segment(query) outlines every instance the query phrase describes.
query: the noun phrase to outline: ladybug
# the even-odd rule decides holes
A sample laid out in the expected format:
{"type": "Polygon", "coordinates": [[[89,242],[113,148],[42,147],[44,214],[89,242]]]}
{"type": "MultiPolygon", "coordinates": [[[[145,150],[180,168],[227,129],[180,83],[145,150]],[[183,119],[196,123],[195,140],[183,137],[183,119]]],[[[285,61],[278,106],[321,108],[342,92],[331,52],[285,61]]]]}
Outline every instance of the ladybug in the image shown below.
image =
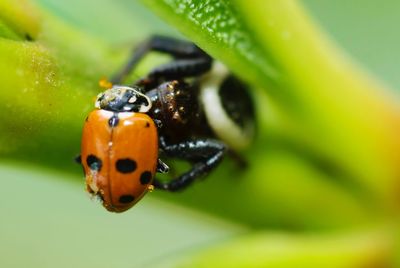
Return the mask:
{"type": "Polygon", "coordinates": [[[84,160],[82,163],[86,176],[87,191],[92,194],[100,197],[105,207],[109,210],[117,212],[121,212],[129,208],[136,202],[151,188],[151,184],[157,167],[158,147],[158,139],[157,130],[153,120],[147,115],[143,113],[123,112],[118,113],[101,109],[90,112],[83,129],[82,146],[82,150],[81,154],[84,160]]]}
{"type": "Polygon", "coordinates": [[[254,135],[254,113],[252,103],[245,84],[229,73],[226,67],[213,59],[193,43],[162,36],[154,36],[136,48],[126,65],[110,79],[112,86],[97,96],[94,110],[86,118],[83,129],[80,160],[85,174],[87,191],[100,200],[105,208],[112,212],[122,212],[130,208],[148,192],[155,188],[173,192],[182,190],[217,167],[227,152],[239,160],[237,152],[249,146],[254,135]],[[172,56],[171,61],[152,70],[145,76],[129,86],[120,85],[146,54],[152,51],[166,53],[172,56]],[[167,173],[170,167],[160,158],[178,158],[188,161],[192,166],[188,171],[171,180],[163,181],[156,178],[156,173],[167,173]]]}

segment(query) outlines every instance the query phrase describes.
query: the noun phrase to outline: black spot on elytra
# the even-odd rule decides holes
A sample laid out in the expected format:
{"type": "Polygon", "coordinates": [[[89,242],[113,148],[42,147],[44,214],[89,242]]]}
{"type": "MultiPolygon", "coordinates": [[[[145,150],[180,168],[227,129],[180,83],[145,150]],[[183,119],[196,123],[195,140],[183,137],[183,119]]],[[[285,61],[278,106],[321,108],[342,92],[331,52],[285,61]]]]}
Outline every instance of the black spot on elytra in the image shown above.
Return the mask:
{"type": "Polygon", "coordinates": [[[109,119],[108,123],[111,128],[116,127],[118,124],[119,123],[119,119],[117,113],[113,113],[115,114],[109,119]]]}
{"type": "Polygon", "coordinates": [[[88,122],[89,117],[88,115],[85,119],[85,122],[88,122]]]}
{"type": "Polygon", "coordinates": [[[152,176],[151,172],[149,171],[145,171],[141,174],[140,179],[140,181],[142,185],[144,185],[150,183],[152,176]]]}
{"type": "Polygon", "coordinates": [[[135,171],[137,166],[136,162],[134,160],[127,158],[125,159],[121,159],[117,160],[116,165],[117,172],[118,171],[122,173],[130,173],[135,171]]]}
{"type": "Polygon", "coordinates": [[[133,202],[135,198],[133,197],[135,196],[129,195],[122,195],[121,197],[120,195],[119,202],[125,204],[133,202]]]}
{"type": "Polygon", "coordinates": [[[94,171],[100,171],[102,166],[102,162],[99,158],[94,155],[90,155],[86,157],[86,162],[90,169],[94,171]]]}
{"type": "Polygon", "coordinates": [[[145,126],[146,128],[150,127],[150,123],[148,122],[146,122],[145,126]]]}

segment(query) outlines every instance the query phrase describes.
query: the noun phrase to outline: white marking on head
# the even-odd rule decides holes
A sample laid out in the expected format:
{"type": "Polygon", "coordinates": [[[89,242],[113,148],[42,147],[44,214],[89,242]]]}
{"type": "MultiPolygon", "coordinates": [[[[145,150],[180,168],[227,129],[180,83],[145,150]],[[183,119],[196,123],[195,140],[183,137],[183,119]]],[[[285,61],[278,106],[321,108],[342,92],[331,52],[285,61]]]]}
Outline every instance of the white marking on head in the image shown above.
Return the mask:
{"type": "MultiPolygon", "coordinates": [[[[148,112],[151,108],[152,107],[152,103],[149,97],[141,92],[133,88],[125,86],[116,85],[112,87],[115,88],[117,88],[123,90],[129,90],[134,91],[136,95],[140,96],[146,99],[147,105],[141,105],[138,112],[143,113],[144,113],[148,112]]],[[[135,95],[128,100],[129,103],[133,103],[137,101],[138,98],[135,95]]]]}
{"type": "Polygon", "coordinates": [[[133,103],[136,102],[137,99],[136,96],[131,97],[128,101],[129,103],[133,103]]]}
{"type": "MultiPolygon", "coordinates": [[[[100,98],[104,98],[102,101],[108,104],[108,102],[115,100],[116,98],[120,98],[128,91],[133,91],[135,95],[131,97],[128,101],[129,104],[134,104],[139,99],[138,95],[142,98],[146,99],[147,104],[143,105],[140,105],[139,111],[137,112],[144,113],[148,112],[152,108],[152,103],[149,97],[138,90],[134,88],[125,86],[118,85],[114,85],[113,87],[99,94],[98,95],[95,103],[95,107],[100,109],[102,107],[101,103],[100,98]]],[[[122,108],[123,110],[127,111],[131,110],[129,106],[127,106],[122,108]]]]}

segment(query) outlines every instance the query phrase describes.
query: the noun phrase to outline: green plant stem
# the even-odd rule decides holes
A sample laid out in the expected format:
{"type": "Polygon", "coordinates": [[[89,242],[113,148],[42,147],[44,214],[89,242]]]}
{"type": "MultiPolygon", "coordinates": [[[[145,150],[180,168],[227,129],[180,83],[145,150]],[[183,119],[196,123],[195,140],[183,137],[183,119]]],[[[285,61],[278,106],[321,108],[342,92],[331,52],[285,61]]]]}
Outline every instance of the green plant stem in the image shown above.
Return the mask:
{"type": "Polygon", "coordinates": [[[247,26],[252,29],[253,35],[265,52],[272,56],[274,61],[279,62],[283,77],[288,87],[281,86],[281,90],[291,92],[299,106],[298,114],[294,115],[296,120],[302,123],[302,127],[309,138],[304,138],[308,146],[330,159],[350,174],[350,178],[355,180],[389,204],[398,204],[398,191],[396,186],[400,177],[400,141],[397,136],[400,130],[400,110],[399,99],[394,97],[387,88],[368,76],[341,51],[334,46],[329,38],[321,32],[308,16],[298,1],[252,1],[236,1],[238,9],[243,13],[247,26]]]}
{"type": "Polygon", "coordinates": [[[193,254],[181,259],[172,260],[168,267],[193,267],[197,268],[204,267],[269,267],[273,268],[302,267],[317,268],[321,267],[334,268],[352,268],[375,267],[388,268],[392,266],[389,261],[392,255],[393,240],[387,232],[382,231],[371,231],[352,233],[340,233],[325,235],[310,234],[304,235],[284,233],[265,232],[261,232],[246,236],[209,248],[202,252],[193,254]]]}
{"type": "MultiPolygon", "coordinates": [[[[101,89],[97,86],[97,80],[113,71],[116,60],[121,61],[121,53],[110,54],[110,48],[97,40],[76,31],[49,14],[36,8],[29,2],[20,6],[6,1],[1,4],[12,14],[19,14],[14,20],[7,20],[8,29],[14,29],[14,36],[21,36],[20,32],[30,32],[30,27],[36,26],[38,33],[32,32],[33,41],[29,41],[24,38],[0,38],[0,49],[1,59],[0,63],[1,83],[0,98],[3,104],[2,109],[0,131],[0,153],[2,157],[13,158],[29,161],[68,170],[76,169],[73,159],[79,152],[82,121],[88,112],[92,108],[93,98],[101,89]]],[[[0,23],[4,22],[0,16],[0,23]]]]}

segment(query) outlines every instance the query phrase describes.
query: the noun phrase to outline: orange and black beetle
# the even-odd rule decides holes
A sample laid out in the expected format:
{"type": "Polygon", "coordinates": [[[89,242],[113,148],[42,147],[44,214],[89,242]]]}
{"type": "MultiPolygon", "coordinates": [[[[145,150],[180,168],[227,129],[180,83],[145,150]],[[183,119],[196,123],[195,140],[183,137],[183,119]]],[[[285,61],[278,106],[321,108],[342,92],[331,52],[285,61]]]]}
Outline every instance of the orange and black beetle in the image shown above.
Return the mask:
{"type": "Polygon", "coordinates": [[[96,109],[89,114],[84,125],[80,160],[83,165],[88,192],[98,197],[108,211],[121,212],[133,206],[149,189],[156,188],[171,191],[178,191],[190,185],[194,180],[207,174],[219,164],[228,148],[234,153],[246,147],[250,142],[254,132],[254,116],[251,101],[244,84],[235,77],[220,63],[215,61],[203,51],[192,43],[165,37],[155,36],[137,48],[124,68],[111,79],[113,87],[100,94],[96,101],[96,109]],[[172,55],[173,60],[167,64],[156,67],[145,77],[136,82],[130,87],[119,85],[149,51],[163,52],[172,55]],[[162,156],[184,159],[192,164],[192,169],[169,181],[160,181],[155,178],[155,172],[168,173],[168,166],[158,158],[162,156]]]}

